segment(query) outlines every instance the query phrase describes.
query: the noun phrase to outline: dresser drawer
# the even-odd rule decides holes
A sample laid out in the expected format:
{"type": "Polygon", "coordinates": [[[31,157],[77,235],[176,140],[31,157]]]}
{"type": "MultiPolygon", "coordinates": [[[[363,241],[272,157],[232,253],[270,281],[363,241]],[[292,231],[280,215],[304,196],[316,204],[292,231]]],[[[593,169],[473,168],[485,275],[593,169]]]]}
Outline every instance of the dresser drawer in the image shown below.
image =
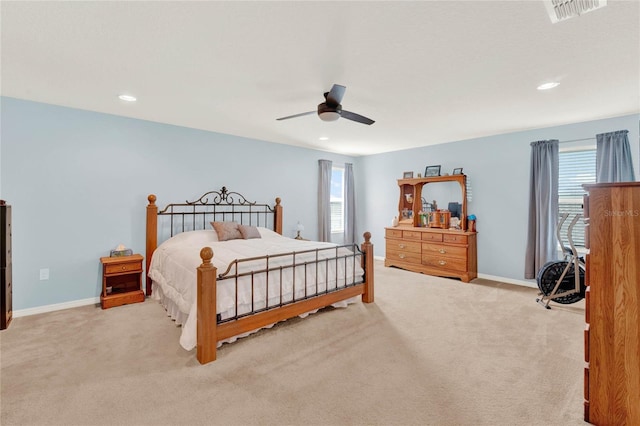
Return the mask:
{"type": "Polygon", "coordinates": [[[402,230],[398,229],[386,229],[385,232],[385,236],[388,238],[402,238],[402,230]]]}
{"type": "Polygon", "coordinates": [[[423,241],[442,242],[443,240],[443,234],[440,233],[424,232],[422,234],[422,239],[423,241]]]}
{"type": "Polygon", "coordinates": [[[419,253],[393,249],[387,248],[386,253],[386,262],[399,261],[417,264],[421,264],[421,254],[419,253]]]}
{"type": "Polygon", "coordinates": [[[399,251],[416,253],[421,254],[421,243],[418,241],[413,241],[390,239],[386,239],[386,247],[387,251],[392,250],[399,251]]]}
{"type": "Polygon", "coordinates": [[[462,246],[457,246],[440,244],[422,243],[422,254],[445,258],[455,258],[466,259],[467,255],[467,248],[462,246]]]}
{"type": "Polygon", "coordinates": [[[109,265],[105,265],[105,272],[104,270],[105,275],[117,274],[121,273],[132,272],[142,272],[141,262],[133,262],[129,263],[120,263],[109,265]]]}
{"type": "Polygon", "coordinates": [[[455,271],[464,272],[467,270],[467,263],[466,259],[453,258],[423,254],[422,257],[422,264],[427,266],[455,271]]]}
{"type": "Polygon", "coordinates": [[[416,231],[412,231],[404,230],[403,233],[402,237],[406,239],[420,240],[422,232],[416,231]]]}
{"type": "Polygon", "coordinates": [[[466,235],[458,234],[444,234],[443,237],[443,241],[449,243],[463,244],[467,244],[468,240],[466,235]]]}

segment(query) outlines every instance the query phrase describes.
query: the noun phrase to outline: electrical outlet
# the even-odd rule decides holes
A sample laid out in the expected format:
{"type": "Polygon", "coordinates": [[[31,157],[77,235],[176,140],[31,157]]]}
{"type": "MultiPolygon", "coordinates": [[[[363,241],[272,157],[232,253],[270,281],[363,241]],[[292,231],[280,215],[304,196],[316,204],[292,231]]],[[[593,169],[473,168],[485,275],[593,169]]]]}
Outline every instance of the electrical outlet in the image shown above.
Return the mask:
{"type": "Polygon", "coordinates": [[[40,269],[40,280],[48,280],[49,278],[49,269],[47,268],[42,268],[44,269],[40,269]]]}

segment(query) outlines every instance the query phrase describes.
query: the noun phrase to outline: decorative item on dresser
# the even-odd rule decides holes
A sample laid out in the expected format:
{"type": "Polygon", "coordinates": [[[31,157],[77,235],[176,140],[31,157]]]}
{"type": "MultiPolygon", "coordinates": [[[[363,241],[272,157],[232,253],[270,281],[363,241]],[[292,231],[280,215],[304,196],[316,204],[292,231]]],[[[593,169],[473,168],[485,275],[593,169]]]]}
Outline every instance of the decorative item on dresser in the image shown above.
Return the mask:
{"type": "Polygon", "coordinates": [[[6,204],[5,200],[0,200],[0,228],[2,231],[2,237],[0,241],[0,329],[4,330],[8,327],[12,319],[12,265],[11,242],[12,237],[11,224],[11,206],[6,204]]]}
{"type": "Polygon", "coordinates": [[[147,258],[149,275],[146,293],[158,298],[182,329],[180,343],[187,351],[196,348],[197,360],[203,364],[215,360],[217,346],[287,319],[308,314],[326,306],[345,306],[357,297],[365,303],[373,303],[373,246],[368,232],[364,233],[365,241],[360,247],[356,244],[340,245],[282,237],[282,207],[278,197],[274,206],[247,201],[244,195],[223,188],[219,191],[209,191],[194,201],[170,204],[160,211],[155,203],[156,195],[148,195],[147,218],[147,258]],[[220,231],[237,227],[242,235],[220,231]],[[243,229],[251,230],[251,236],[244,236],[243,229]],[[158,245],[159,235],[168,238],[158,245]],[[159,218],[165,224],[158,226],[159,218]]]}
{"type": "Polygon", "coordinates": [[[396,227],[386,228],[385,233],[386,245],[385,266],[393,266],[416,272],[439,276],[460,278],[464,282],[468,282],[477,277],[477,250],[476,231],[466,231],[466,175],[460,175],[427,177],[410,179],[398,179],[400,192],[399,211],[401,219],[396,227]],[[430,204],[437,210],[430,212],[423,212],[422,191],[426,185],[442,182],[457,182],[461,187],[460,229],[448,229],[451,213],[447,210],[438,210],[435,202],[430,204]],[[424,221],[425,216],[430,220],[424,221]]]}
{"type": "Polygon", "coordinates": [[[606,183],[583,185],[587,193],[584,204],[585,230],[585,242],[589,252],[586,257],[586,280],[587,286],[585,312],[586,327],[584,332],[585,350],[584,391],[584,420],[599,426],[616,425],[640,425],[640,182],[606,183]]]}

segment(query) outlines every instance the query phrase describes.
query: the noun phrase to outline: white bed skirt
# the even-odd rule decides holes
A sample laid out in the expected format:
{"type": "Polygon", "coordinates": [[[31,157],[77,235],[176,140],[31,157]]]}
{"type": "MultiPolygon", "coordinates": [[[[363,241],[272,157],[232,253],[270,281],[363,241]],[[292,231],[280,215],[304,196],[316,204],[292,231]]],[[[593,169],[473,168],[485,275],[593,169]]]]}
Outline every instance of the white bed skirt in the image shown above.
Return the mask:
{"type": "MultiPolygon", "coordinates": [[[[183,328],[180,340],[181,346],[186,350],[191,350],[195,348],[197,343],[197,331],[195,327],[196,318],[190,318],[190,314],[182,312],[172,300],[164,295],[161,286],[152,281],[152,293],[151,298],[158,301],[162,304],[166,311],[168,316],[179,326],[183,328]]],[[[245,337],[257,332],[262,329],[274,327],[275,323],[271,324],[248,332],[222,340],[217,343],[218,347],[225,343],[230,343],[234,342],[240,338],[245,337]]],[[[340,301],[330,305],[335,308],[345,308],[350,304],[357,302],[360,296],[355,296],[346,300],[340,301]]],[[[300,318],[305,318],[311,314],[315,313],[319,310],[317,309],[299,315],[300,318]]]]}

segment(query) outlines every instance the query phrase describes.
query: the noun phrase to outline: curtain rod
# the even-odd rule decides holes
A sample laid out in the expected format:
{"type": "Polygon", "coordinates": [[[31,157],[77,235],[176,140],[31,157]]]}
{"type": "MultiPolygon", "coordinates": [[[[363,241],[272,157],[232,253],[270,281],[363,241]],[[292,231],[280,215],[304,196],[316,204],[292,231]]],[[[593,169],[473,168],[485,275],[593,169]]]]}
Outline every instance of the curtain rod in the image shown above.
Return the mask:
{"type": "Polygon", "coordinates": [[[562,141],[558,142],[560,144],[574,142],[585,141],[596,140],[596,138],[591,137],[593,138],[588,138],[578,139],[562,141]]]}

